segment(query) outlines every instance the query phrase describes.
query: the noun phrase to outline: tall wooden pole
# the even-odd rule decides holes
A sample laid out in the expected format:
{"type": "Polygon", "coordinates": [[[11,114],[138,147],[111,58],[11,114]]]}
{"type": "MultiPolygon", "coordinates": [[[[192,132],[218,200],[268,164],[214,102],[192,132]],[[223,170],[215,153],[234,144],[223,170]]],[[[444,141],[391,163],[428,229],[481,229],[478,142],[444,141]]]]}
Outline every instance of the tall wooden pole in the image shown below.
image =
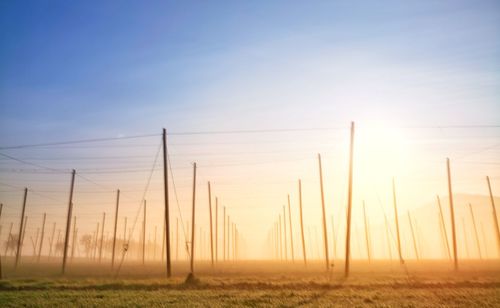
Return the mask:
{"type": "Polygon", "coordinates": [[[40,243],[39,248],[39,250],[37,258],[37,262],[41,261],[40,260],[42,249],[44,237],[45,226],[46,220],[46,213],[44,213],[43,218],[41,233],[40,243]]]}
{"type": "Polygon", "coordinates": [[[210,233],[210,245],[211,259],[211,263],[212,267],[214,266],[214,262],[213,239],[213,235],[212,216],[211,191],[210,181],[209,183],[208,181],[208,187],[209,203],[209,207],[210,233]]]}
{"type": "Polygon", "coordinates": [[[55,234],[56,227],[56,223],[54,221],[53,226],[53,227],[51,235],[49,242],[49,247],[50,245],[49,250],[48,259],[50,260],[51,255],[53,247],[53,243],[55,234]]]}
{"type": "Polygon", "coordinates": [[[22,249],[24,246],[24,241],[26,230],[27,223],[28,219],[28,216],[25,216],[23,230],[21,240],[21,245],[20,249],[21,247],[20,255],[22,255],[22,249]]]}
{"type": "Polygon", "coordinates": [[[319,173],[321,198],[322,212],[323,239],[324,239],[325,261],[326,269],[328,272],[329,268],[329,264],[328,245],[327,233],[326,220],[325,204],[324,197],[323,180],[322,167],[321,160],[321,156],[318,152],[319,173]]]}
{"type": "Polygon", "coordinates": [[[500,229],[497,216],[495,204],[491,186],[490,179],[488,175],[487,178],[486,176],[489,191],[492,208],[494,221],[496,230],[497,247],[498,251],[498,255],[500,258],[500,229]]]}
{"type": "Polygon", "coordinates": [[[215,201],[216,201],[215,212],[215,262],[217,262],[218,258],[218,199],[216,196],[215,201]]]}
{"type": "Polygon", "coordinates": [[[67,254],[69,238],[70,228],[72,213],[73,202],[72,201],[74,185],[75,174],[76,172],[73,168],[72,172],[69,201],[68,206],[68,212],[66,226],[65,238],[63,256],[62,270],[62,274],[66,273],[65,272],[67,259],[67,254]]]}
{"type": "Polygon", "coordinates": [[[286,219],[286,212],[284,204],[283,206],[283,226],[284,244],[284,251],[285,261],[289,260],[287,258],[288,249],[287,244],[287,236],[286,219]]]}
{"type": "Polygon", "coordinates": [[[365,233],[365,237],[367,254],[369,263],[371,263],[371,254],[370,243],[369,232],[369,228],[366,213],[365,202],[363,199],[363,211],[364,217],[365,233]]]}
{"type": "Polygon", "coordinates": [[[354,140],[355,126],[354,122],[351,122],[350,141],[350,149],[349,168],[348,191],[347,219],[347,223],[346,228],[347,228],[346,235],[346,247],[345,268],[345,277],[349,277],[350,263],[350,248],[351,222],[352,200],[353,178],[353,170],[354,140]]]}
{"type": "Polygon", "coordinates": [[[168,182],[167,159],[167,151],[166,130],[164,127],[162,136],[163,146],[163,164],[164,186],[164,191],[165,213],[165,222],[166,226],[165,230],[166,240],[166,260],[167,278],[171,278],[171,258],[170,235],[169,212],[169,195],[168,182]]]}
{"type": "Polygon", "coordinates": [[[447,168],[448,186],[449,200],[452,229],[453,248],[454,264],[454,270],[458,270],[457,246],[456,239],[455,217],[454,213],[453,198],[453,196],[451,179],[450,162],[449,158],[446,159],[447,163],[447,168]]]}
{"type": "Polygon", "coordinates": [[[471,203],[469,203],[469,207],[471,215],[472,223],[473,221],[473,226],[475,234],[476,241],[478,252],[479,258],[482,259],[482,255],[481,253],[479,237],[477,229],[474,215],[471,203]]]}
{"type": "Polygon", "coordinates": [[[224,205],[223,210],[223,261],[226,261],[226,227],[226,208],[224,205]]]}
{"type": "Polygon", "coordinates": [[[230,217],[228,214],[227,221],[227,251],[227,260],[230,261],[230,242],[231,238],[230,221],[230,217]]]}
{"type": "Polygon", "coordinates": [[[15,268],[17,268],[19,262],[21,249],[21,238],[23,229],[25,212],[25,208],[26,204],[27,196],[28,189],[26,188],[25,187],[23,201],[23,205],[21,215],[20,226],[18,236],[18,240],[16,254],[15,264],[15,268]]]}
{"type": "Polygon", "coordinates": [[[176,218],[176,261],[178,261],[179,249],[179,233],[178,222],[178,218],[176,218]]]}
{"type": "Polygon", "coordinates": [[[118,188],[117,192],[116,201],[115,215],[114,226],[113,240],[112,247],[112,254],[111,267],[113,270],[114,264],[115,255],[116,241],[117,225],[119,206],[120,191],[118,188]]]}
{"type": "Polygon", "coordinates": [[[397,238],[398,250],[398,252],[400,264],[404,264],[404,260],[402,256],[401,244],[399,227],[399,223],[397,207],[396,189],[395,186],[395,180],[393,177],[392,181],[393,199],[394,210],[395,214],[395,221],[397,238]]]}
{"type": "Polygon", "coordinates": [[[282,247],[283,247],[282,242],[282,236],[281,219],[281,213],[279,216],[279,246],[280,258],[281,262],[283,260],[283,256],[282,247]]]}
{"type": "Polygon", "coordinates": [[[192,223],[191,244],[191,253],[190,268],[191,274],[194,274],[194,268],[195,238],[195,203],[196,183],[196,163],[194,163],[193,166],[193,181],[192,202],[192,223]]]}
{"type": "Polygon", "coordinates": [[[146,217],[147,219],[146,212],[146,200],[144,200],[143,219],[143,228],[142,237],[143,235],[142,244],[142,263],[144,266],[145,262],[145,254],[146,236],[146,217]]]}
{"type": "Polygon", "coordinates": [[[71,253],[71,262],[73,261],[75,248],[76,244],[76,216],[74,216],[73,219],[73,234],[72,238],[71,253]]]}
{"type": "Polygon", "coordinates": [[[440,198],[441,197],[437,196],[437,200],[440,214],[440,219],[442,228],[444,235],[447,253],[450,260],[451,260],[451,256],[448,238],[447,232],[442,209],[441,205],[440,198]]]}
{"type": "Polygon", "coordinates": [[[289,217],[290,235],[290,241],[291,253],[292,263],[294,263],[294,250],[293,237],[293,233],[291,215],[290,197],[290,195],[287,195],[288,201],[288,211],[289,217]]]}
{"type": "Polygon", "coordinates": [[[408,212],[409,226],[410,226],[413,242],[414,249],[416,258],[418,260],[420,259],[419,256],[415,234],[415,233],[412,222],[409,210],[408,212]]]}
{"type": "Polygon", "coordinates": [[[304,265],[307,265],[306,250],[304,234],[303,221],[302,199],[302,188],[301,181],[299,178],[299,199],[300,219],[301,234],[302,244],[302,249],[303,253],[304,265]]]}
{"type": "Polygon", "coordinates": [[[99,263],[101,263],[102,256],[103,244],[104,236],[105,218],[105,212],[103,212],[103,217],[101,229],[101,236],[99,248],[99,263]]]}

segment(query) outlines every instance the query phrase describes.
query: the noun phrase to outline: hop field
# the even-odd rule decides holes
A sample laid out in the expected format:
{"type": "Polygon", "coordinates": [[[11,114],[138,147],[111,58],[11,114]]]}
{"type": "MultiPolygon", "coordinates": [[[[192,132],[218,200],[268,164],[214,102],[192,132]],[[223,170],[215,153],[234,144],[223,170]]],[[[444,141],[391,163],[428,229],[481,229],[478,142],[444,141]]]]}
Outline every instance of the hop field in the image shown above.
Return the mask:
{"type": "Polygon", "coordinates": [[[278,262],[249,261],[235,263],[217,264],[213,269],[207,262],[196,267],[197,282],[186,283],[188,263],[176,263],[174,277],[168,281],[164,276],[164,267],[161,263],[145,265],[131,264],[124,266],[118,277],[114,278],[108,264],[99,266],[82,262],[72,264],[65,276],[60,276],[60,263],[50,263],[44,264],[26,263],[15,272],[9,264],[5,265],[4,275],[10,277],[0,284],[0,307],[36,306],[48,307],[63,306],[101,307],[105,306],[144,307],[170,306],[175,307],[233,307],[237,306],[294,307],[324,307],[328,306],[351,307],[375,306],[380,307],[428,307],[432,306],[447,307],[497,307],[500,300],[500,265],[498,261],[465,261],[461,263],[459,272],[453,272],[448,262],[436,261],[407,262],[403,267],[395,262],[373,261],[369,264],[363,261],[354,261],[352,275],[347,279],[343,278],[341,263],[329,273],[325,273],[322,262],[314,262],[305,267],[301,264],[282,264],[278,262]]]}

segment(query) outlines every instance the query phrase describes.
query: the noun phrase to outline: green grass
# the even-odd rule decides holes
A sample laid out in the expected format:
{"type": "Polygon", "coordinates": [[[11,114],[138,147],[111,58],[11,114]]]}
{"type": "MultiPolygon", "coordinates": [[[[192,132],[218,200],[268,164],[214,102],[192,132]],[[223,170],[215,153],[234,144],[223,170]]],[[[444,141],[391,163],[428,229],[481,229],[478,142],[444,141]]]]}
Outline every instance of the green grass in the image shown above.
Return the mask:
{"type": "Polygon", "coordinates": [[[404,268],[381,261],[370,264],[355,261],[350,279],[344,279],[340,268],[334,270],[333,274],[325,274],[320,261],[305,268],[300,265],[285,265],[274,262],[244,262],[237,264],[222,264],[213,269],[207,263],[196,266],[199,283],[185,285],[184,280],[187,273],[186,263],[174,264],[175,275],[171,280],[164,279],[164,268],[162,264],[151,264],[144,267],[137,264],[128,264],[117,279],[110,276],[109,266],[82,263],[73,263],[64,277],[57,273],[61,270],[57,263],[40,265],[27,262],[16,271],[7,265],[3,274],[10,278],[0,281],[0,307],[38,306],[47,307],[101,307],[105,306],[148,307],[168,306],[179,307],[228,307],[243,306],[294,307],[298,306],[311,307],[331,306],[352,307],[374,306],[379,307],[498,307],[500,300],[500,265],[498,261],[469,262],[461,264],[461,270],[457,273],[451,271],[447,262],[441,261],[410,263],[404,268]]]}

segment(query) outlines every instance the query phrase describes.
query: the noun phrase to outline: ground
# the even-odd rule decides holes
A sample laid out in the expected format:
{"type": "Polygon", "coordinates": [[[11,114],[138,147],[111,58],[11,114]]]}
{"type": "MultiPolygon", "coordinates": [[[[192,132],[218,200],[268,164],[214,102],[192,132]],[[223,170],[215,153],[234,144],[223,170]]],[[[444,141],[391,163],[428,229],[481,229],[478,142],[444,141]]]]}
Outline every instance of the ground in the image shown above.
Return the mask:
{"type": "Polygon", "coordinates": [[[198,282],[184,283],[188,268],[185,262],[173,263],[174,275],[171,280],[166,280],[164,265],[159,262],[145,265],[132,263],[124,266],[116,278],[108,263],[96,264],[76,261],[68,265],[68,271],[63,277],[60,273],[61,266],[59,262],[47,262],[40,265],[26,260],[15,272],[10,260],[5,260],[3,273],[6,278],[0,284],[0,307],[37,306],[100,306],[130,306],[223,307],[246,306],[312,307],[331,306],[422,307],[436,306],[443,307],[500,307],[500,262],[495,260],[481,261],[462,261],[458,272],[453,271],[450,262],[434,261],[407,262],[404,266],[389,261],[353,261],[350,278],[345,279],[343,273],[343,262],[327,273],[322,262],[312,262],[306,267],[302,264],[283,264],[279,262],[252,261],[218,264],[213,269],[207,261],[194,267],[198,282]]]}

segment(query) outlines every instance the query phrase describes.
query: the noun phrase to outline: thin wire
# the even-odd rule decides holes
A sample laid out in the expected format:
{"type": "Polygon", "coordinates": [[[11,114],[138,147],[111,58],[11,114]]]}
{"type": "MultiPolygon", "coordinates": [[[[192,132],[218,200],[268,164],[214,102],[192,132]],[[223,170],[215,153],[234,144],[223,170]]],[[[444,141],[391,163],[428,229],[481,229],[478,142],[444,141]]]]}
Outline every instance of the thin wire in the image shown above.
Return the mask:
{"type": "Polygon", "coordinates": [[[148,191],[151,180],[153,174],[155,169],[162,144],[160,143],[156,154],[155,157],[145,188],[143,192],[142,198],[140,202],[138,210],[137,210],[131,232],[129,232],[129,236],[126,244],[123,248],[122,252],[122,256],[119,265],[115,274],[115,278],[117,277],[120,271],[122,266],[132,237],[141,211],[145,197],[148,191]]]}
{"type": "Polygon", "coordinates": [[[0,153],[0,156],[2,156],[18,162],[29,165],[44,169],[56,172],[65,173],[69,173],[69,169],[56,169],[33,163],[22,160],[6,154],[2,153],[0,153]]]}
{"type": "Polygon", "coordinates": [[[143,134],[145,135],[140,135],[120,137],[97,138],[93,139],[85,139],[65,141],[55,142],[44,143],[32,144],[27,144],[14,146],[10,146],[0,147],[0,150],[11,149],[19,149],[24,148],[41,147],[59,145],[86,143],[99,142],[116,140],[135,139],[148,137],[159,136],[159,134],[143,134]]]}
{"type": "Polygon", "coordinates": [[[169,166],[172,183],[174,189],[174,193],[179,214],[181,222],[181,228],[184,236],[185,242],[185,247],[188,257],[190,257],[190,252],[188,248],[188,237],[187,237],[182,216],[182,210],[181,212],[178,196],[176,187],[173,173],[170,160],[170,157],[167,152],[168,166],[169,166]]]}

